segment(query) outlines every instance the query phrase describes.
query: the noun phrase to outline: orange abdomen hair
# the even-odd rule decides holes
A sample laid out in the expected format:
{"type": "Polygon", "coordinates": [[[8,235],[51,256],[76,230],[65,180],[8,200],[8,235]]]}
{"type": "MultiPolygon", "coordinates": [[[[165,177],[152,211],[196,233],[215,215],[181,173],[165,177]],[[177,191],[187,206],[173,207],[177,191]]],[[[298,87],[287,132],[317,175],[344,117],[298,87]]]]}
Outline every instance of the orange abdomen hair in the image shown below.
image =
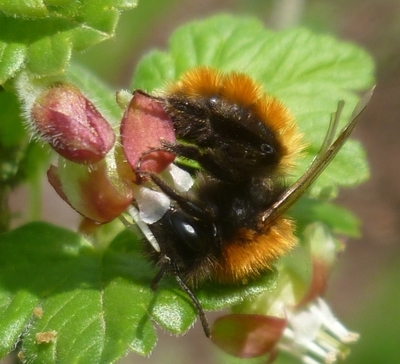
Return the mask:
{"type": "Polygon", "coordinates": [[[214,279],[219,282],[228,284],[237,283],[245,283],[249,280],[258,276],[267,269],[271,269],[276,260],[293,248],[297,241],[297,239],[293,233],[293,224],[289,219],[283,218],[278,218],[272,226],[267,226],[260,232],[244,228],[240,228],[235,236],[228,242],[226,242],[222,248],[221,258],[216,266],[214,279]]]}

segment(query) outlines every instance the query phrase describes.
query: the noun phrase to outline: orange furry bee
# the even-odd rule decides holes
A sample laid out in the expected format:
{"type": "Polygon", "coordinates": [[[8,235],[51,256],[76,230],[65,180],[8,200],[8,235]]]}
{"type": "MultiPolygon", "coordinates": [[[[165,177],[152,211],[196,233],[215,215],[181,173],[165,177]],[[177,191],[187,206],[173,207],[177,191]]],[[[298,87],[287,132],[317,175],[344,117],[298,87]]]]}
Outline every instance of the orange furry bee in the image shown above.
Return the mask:
{"type": "Polygon", "coordinates": [[[169,85],[162,97],[148,95],[141,91],[136,91],[160,104],[172,121],[178,142],[174,143],[163,143],[163,150],[197,162],[201,169],[193,173],[196,183],[188,193],[179,193],[169,186],[160,176],[140,170],[139,162],[136,173],[147,175],[160,190],[171,199],[171,206],[161,219],[148,226],[158,245],[148,246],[147,252],[160,269],[153,282],[154,289],[165,273],[173,275],[183,290],[190,296],[198,311],[206,336],[211,337],[211,331],[202,307],[191,289],[207,279],[221,283],[244,284],[272,267],[273,263],[295,245],[294,224],[283,215],[299,198],[330,162],[348,138],[368,100],[364,99],[356,109],[351,121],[334,140],[342,103],[333,117],[320,151],[309,168],[297,182],[290,186],[284,181],[289,175],[304,145],[293,118],[281,102],[265,93],[260,85],[245,74],[233,72],[225,74],[210,68],[200,67],[188,71],[176,83],[169,85]]]}

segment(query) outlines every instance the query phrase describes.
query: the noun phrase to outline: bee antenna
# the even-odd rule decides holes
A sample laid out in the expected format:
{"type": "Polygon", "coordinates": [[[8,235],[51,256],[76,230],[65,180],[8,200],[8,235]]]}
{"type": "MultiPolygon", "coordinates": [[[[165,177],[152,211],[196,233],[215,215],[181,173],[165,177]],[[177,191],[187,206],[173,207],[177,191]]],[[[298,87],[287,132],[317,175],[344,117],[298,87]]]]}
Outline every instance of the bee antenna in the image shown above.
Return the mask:
{"type": "Polygon", "coordinates": [[[211,338],[211,329],[207,318],[203,308],[197,298],[191,290],[185,283],[181,278],[176,270],[173,270],[172,272],[176,280],[180,287],[189,297],[195,306],[202,324],[204,332],[206,336],[206,337],[211,338]]]}

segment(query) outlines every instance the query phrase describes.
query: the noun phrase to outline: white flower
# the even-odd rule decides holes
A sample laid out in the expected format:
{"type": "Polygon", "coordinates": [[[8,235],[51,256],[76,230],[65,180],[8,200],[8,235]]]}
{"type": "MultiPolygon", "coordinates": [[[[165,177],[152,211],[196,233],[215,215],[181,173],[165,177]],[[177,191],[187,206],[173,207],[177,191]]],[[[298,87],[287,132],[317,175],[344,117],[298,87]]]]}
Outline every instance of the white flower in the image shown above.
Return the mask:
{"type": "Polygon", "coordinates": [[[334,363],[339,359],[343,359],[349,352],[347,345],[358,340],[359,335],[349,331],[334,316],[326,302],[322,298],[317,298],[316,300],[298,310],[291,310],[287,312],[287,316],[288,322],[281,339],[277,346],[281,350],[285,351],[299,358],[304,364],[334,363]]]}

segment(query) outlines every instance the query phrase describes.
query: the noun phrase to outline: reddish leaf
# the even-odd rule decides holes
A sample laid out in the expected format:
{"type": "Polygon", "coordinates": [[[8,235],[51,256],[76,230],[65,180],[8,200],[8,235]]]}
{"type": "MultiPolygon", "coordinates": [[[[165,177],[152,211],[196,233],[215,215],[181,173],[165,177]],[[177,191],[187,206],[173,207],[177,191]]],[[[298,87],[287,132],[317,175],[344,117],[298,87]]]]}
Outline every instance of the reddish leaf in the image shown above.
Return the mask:
{"type": "Polygon", "coordinates": [[[242,358],[251,358],[261,356],[271,352],[281,337],[287,323],[286,319],[268,316],[251,314],[230,314],[217,319],[212,328],[212,341],[220,348],[231,355],[242,358]]]}
{"type": "Polygon", "coordinates": [[[319,297],[323,296],[326,290],[327,285],[327,281],[330,273],[330,267],[324,260],[313,257],[312,266],[312,275],[310,284],[307,291],[304,296],[296,306],[299,307],[307,304],[319,297]]]}

